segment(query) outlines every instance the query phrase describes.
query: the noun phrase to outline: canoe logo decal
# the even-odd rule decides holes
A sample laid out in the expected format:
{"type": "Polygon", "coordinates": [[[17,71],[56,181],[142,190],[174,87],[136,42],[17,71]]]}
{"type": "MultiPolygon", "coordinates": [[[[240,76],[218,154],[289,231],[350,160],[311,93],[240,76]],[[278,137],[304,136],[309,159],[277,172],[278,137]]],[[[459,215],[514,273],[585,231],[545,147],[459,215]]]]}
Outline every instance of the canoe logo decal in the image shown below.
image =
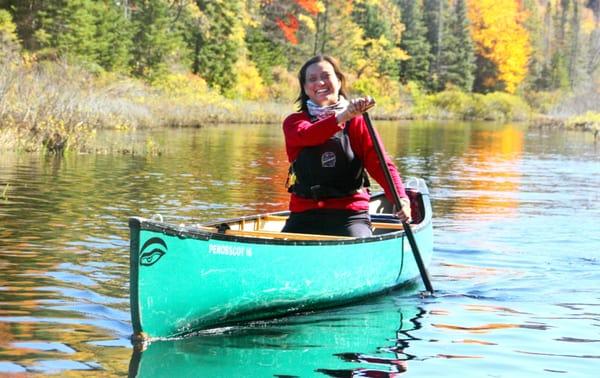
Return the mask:
{"type": "Polygon", "coordinates": [[[168,248],[165,242],[160,238],[154,237],[145,242],[140,252],[140,265],[146,266],[150,266],[156,263],[161,258],[166,254],[168,248]]]}

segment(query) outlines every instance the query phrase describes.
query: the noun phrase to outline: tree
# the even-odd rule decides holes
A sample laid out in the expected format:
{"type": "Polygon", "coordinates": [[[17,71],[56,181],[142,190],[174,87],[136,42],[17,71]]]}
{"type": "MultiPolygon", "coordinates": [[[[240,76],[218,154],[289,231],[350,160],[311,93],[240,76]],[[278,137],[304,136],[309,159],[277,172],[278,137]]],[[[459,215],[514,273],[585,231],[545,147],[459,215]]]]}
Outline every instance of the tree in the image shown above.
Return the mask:
{"type": "Polygon", "coordinates": [[[374,74],[388,77],[399,80],[398,64],[403,60],[408,58],[407,54],[399,47],[404,26],[400,21],[400,12],[396,5],[387,0],[378,1],[356,1],[352,13],[352,18],[363,31],[364,44],[363,55],[355,65],[358,77],[367,72],[372,75],[374,74]]]}
{"type": "Polygon", "coordinates": [[[12,17],[8,11],[0,9],[0,68],[4,62],[16,60],[20,46],[16,32],[16,26],[13,22],[12,17]]]}
{"type": "Polygon", "coordinates": [[[178,50],[182,48],[182,39],[176,30],[169,14],[169,7],[165,0],[141,0],[136,3],[136,8],[131,14],[131,21],[135,30],[133,42],[132,60],[131,64],[134,75],[154,80],[167,73],[169,68],[169,63],[175,56],[178,50]]]}
{"type": "Polygon", "coordinates": [[[501,89],[513,94],[519,85],[526,77],[528,60],[531,52],[529,36],[523,24],[526,16],[520,7],[520,0],[468,0],[469,11],[468,13],[471,24],[471,34],[474,42],[477,55],[477,66],[475,86],[475,90],[482,92],[501,89]]]}
{"type": "Polygon", "coordinates": [[[426,38],[426,31],[421,10],[421,4],[419,1],[407,0],[400,0],[402,20],[405,28],[400,46],[410,57],[400,63],[400,77],[402,82],[414,81],[426,87],[430,84],[429,78],[430,46],[426,38]]]}
{"type": "Polygon", "coordinates": [[[442,89],[449,85],[453,85],[465,91],[471,91],[473,86],[475,68],[475,55],[474,48],[470,33],[470,27],[465,0],[457,0],[449,16],[444,40],[440,48],[439,84],[442,89]]]}
{"type": "Polygon", "coordinates": [[[125,15],[114,2],[101,2],[96,5],[95,11],[97,12],[96,17],[95,47],[97,57],[96,61],[100,66],[109,71],[114,71],[125,72],[129,70],[129,63],[131,59],[131,54],[133,30],[125,15]]]}
{"type": "Polygon", "coordinates": [[[278,66],[283,67],[287,67],[288,63],[288,59],[285,53],[285,47],[269,38],[265,32],[260,27],[250,27],[246,34],[246,44],[249,53],[249,57],[255,64],[263,80],[269,84],[273,82],[273,67],[278,66]]]}
{"type": "Polygon", "coordinates": [[[196,0],[197,6],[206,17],[208,24],[206,28],[194,31],[194,55],[192,71],[205,79],[211,87],[217,88],[222,91],[227,91],[235,85],[235,77],[232,73],[234,66],[240,55],[240,43],[244,40],[243,32],[238,40],[235,32],[240,30],[241,24],[239,17],[242,10],[240,0],[196,0]]]}
{"type": "Polygon", "coordinates": [[[442,57],[443,45],[449,43],[448,39],[453,37],[447,33],[449,29],[446,24],[448,0],[424,0],[424,20],[427,30],[427,40],[431,47],[431,54],[430,69],[432,89],[438,90],[442,87],[440,80],[442,65],[442,57]]]}

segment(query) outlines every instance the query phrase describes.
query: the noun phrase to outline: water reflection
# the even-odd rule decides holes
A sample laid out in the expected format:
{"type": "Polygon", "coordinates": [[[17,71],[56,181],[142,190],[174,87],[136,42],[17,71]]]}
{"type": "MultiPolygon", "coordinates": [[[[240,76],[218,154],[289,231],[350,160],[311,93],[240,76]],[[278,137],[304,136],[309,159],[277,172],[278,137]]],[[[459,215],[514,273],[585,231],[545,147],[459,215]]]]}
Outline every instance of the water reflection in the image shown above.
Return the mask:
{"type": "MultiPolygon", "coordinates": [[[[425,177],[431,189],[435,231],[435,257],[430,271],[439,297],[429,300],[396,296],[389,302],[372,303],[228,330],[224,333],[150,345],[141,356],[140,372],[159,372],[162,363],[183,364],[192,376],[223,372],[240,375],[297,374],[304,376],[393,376],[406,371],[417,376],[470,376],[519,374],[523,376],[553,375],[595,376],[600,368],[597,350],[600,315],[598,246],[600,242],[600,149],[590,134],[557,130],[528,130],[525,126],[464,123],[403,122],[375,124],[403,175],[425,177]]],[[[91,374],[113,376],[127,375],[131,354],[128,291],[128,218],[133,215],[150,217],[159,212],[170,222],[189,223],[285,209],[289,197],[284,187],[287,165],[280,125],[232,125],[189,129],[170,129],[136,133],[112,132],[99,136],[108,150],[115,144],[143,145],[149,137],[161,148],[161,156],[85,155],[48,156],[0,152],[0,374],[91,374]]]]}
{"type": "Polygon", "coordinates": [[[202,376],[242,377],[253,376],[289,376],[308,377],[318,373],[338,377],[367,376],[389,376],[406,371],[408,367],[407,361],[413,358],[407,351],[413,332],[419,329],[424,310],[413,306],[404,306],[395,302],[393,297],[382,297],[364,304],[333,310],[293,316],[266,322],[258,322],[248,326],[230,328],[217,333],[203,333],[185,339],[153,342],[149,346],[134,348],[129,371],[131,377],[190,377],[202,372],[202,376]]]}

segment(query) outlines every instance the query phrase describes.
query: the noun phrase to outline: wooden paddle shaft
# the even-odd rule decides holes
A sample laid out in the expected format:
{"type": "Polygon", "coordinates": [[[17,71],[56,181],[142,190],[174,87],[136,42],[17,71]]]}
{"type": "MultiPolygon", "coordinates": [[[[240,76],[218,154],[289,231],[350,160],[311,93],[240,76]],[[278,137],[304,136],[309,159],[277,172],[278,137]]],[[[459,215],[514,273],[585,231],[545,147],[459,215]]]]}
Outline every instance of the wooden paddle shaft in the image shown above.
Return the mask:
{"type": "MultiPolygon", "coordinates": [[[[378,137],[372,124],[368,113],[364,111],[363,115],[377,155],[387,183],[390,189],[397,210],[402,210],[399,194],[395,186],[384,156],[382,145],[378,137]]],[[[423,261],[411,228],[405,221],[401,221],[410,245],[422,279],[426,290],[433,294],[434,291],[429,276],[423,261]]]]}

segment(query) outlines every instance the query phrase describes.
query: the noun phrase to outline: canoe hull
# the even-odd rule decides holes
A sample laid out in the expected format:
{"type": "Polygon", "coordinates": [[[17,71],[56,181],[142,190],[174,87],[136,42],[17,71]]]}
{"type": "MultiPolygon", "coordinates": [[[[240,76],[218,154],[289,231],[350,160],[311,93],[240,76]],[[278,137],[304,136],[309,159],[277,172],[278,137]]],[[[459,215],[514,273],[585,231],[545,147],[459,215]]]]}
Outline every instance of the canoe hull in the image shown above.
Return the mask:
{"type": "MultiPolygon", "coordinates": [[[[419,271],[414,259],[407,239],[402,230],[368,238],[328,241],[296,241],[233,237],[222,234],[204,232],[187,227],[170,225],[139,218],[130,218],[131,236],[131,307],[134,332],[148,338],[172,337],[202,329],[223,326],[238,322],[277,316],[282,314],[330,306],[383,292],[419,277],[419,271]]],[[[414,233],[425,263],[429,262],[433,248],[431,217],[415,228],[414,233]]]]}

